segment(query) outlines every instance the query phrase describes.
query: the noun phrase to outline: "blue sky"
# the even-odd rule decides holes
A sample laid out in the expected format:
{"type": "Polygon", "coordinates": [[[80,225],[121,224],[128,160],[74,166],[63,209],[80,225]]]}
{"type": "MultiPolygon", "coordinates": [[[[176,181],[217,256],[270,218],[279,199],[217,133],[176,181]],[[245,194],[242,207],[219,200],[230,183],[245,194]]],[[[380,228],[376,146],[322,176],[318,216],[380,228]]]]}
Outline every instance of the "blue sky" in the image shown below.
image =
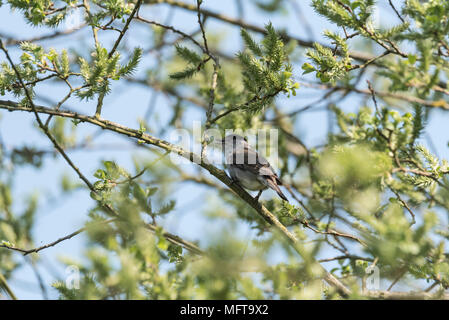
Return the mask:
{"type": "MultiPolygon", "coordinates": [[[[41,196],[34,231],[36,245],[48,243],[81,227],[86,220],[86,214],[93,204],[86,190],[77,191],[61,198],[60,183],[63,173],[75,177],[66,163],[59,158],[47,157],[43,168],[39,170],[29,167],[21,167],[14,182],[14,198],[17,200],[35,193],[41,196]]],[[[204,218],[201,213],[208,203],[207,197],[215,194],[193,183],[184,183],[170,196],[177,201],[176,212],[161,222],[166,229],[191,240],[198,240],[205,231],[212,233],[221,225],[210,225],[210,221],[204,218]]],[[[114,84],[112,94],[106,97],[103,117],[130,127],[138,128],[138,121],[146,112],[154,92],[146,87],[121,82],[114,84]]],[[[69,151],[71,158],[92,181],[93,174],[100,165],[100,160],[115,160],[122,166],[131,170],[133,157],[148,158],[148,153],[135,150],[126,140],[104,131],[94,144],[111,146],[109,150],[69,151]]],[[[33,114],[0,111],[0,135],[8,148],[29,145],[51,150],[51,144],[35,127],[33,114]]],[[[64,269],[58,261],[59,256],[81,257],[86,242],[82,235],[41,252],[39,256],[43,263],[39,268],[43,276],[50,298],[57,298],[57,293],[47,285],[57,277],[64,276],[64,269]]],[[[246,19],[249,23],[261,26],[271,20],[277,29],[285,28],[293,35],[307,39],[307,32],[290,5],[283,17],[270,16],[242,1],[245,5],[246,19]]],[[[295,131],[310,147],[324,141],[328,126],[326,112],[304,112],[295,125],[295,131]]],[[[48,34],[52,30],[38,29],[27,25],[18,12],[11,12],[7,4],[0,7],[0,33],[26,39],[42,34],[48,34]]],[[[449,158],[447,120],[447,114],[433,109],[426,134],[431,137],[437,153],[442,158],[449,158]]],[[[10,283],[19,298],[28,299],[40,298],[41,294],[31,267],[25,266],[15,273],[10,283]]],[[[225,27],[220,22],[210,19],[207,23],[207,29],[214,32],[226,31],[226,40],[221,47],[229,54],[234,54],[242,47],[238,27],[225,27]]],[[[72,35],[43,43],[46,48],[53,47],[59,49],[69,46],[92,45],[91,32],[87,29],[72,35]]],[[[156,130],[165,124],[170,115],[169,108],[173,102],[171,98],[158,93],[154,113],[149,124],[151,129],[156,130]]],[[[296,97],[288,99],[284,97],[278,100],[285,110],[294,110],[318,99],[317,91],[301,88],[296,97]]],[[[332,27],[326,20],[318,16],[309,6],[307,1],[299,1],[304,14],[312,28],[317,40],[324,41],[321,35],[322,31],[332,27]]],[[[197,19],[194,13],[177,9],[170,23],[181,30],[188,32],[197,29],[197,19]]],[[[144,41],[149,37],[148,27],[134,22],[125,40],[132,46],[148,47],[144,41]]],[[[204,0],[204,7],[236,18],[237,10],[234,1],[222,1],[204,0]]],[[[40,86],[38,94],[56,101],[66,94],[64,86],[53,84],[40,86]]],[[[141,11],[142,16],[163,22],[169,14],[167,7],[159,6],[141,11]]],[[[96,106],[93,102],[80,102],[76,99],[70,99],[66,105],[82,113],[93,114],[96,106]]],[[[186,123],[196,120],[204,120],[204,110],[189,108],[186,123]]],[[[381,8],[380,22],[387,25],[395,22],[395,16],[381,8]]],[[[342,106],[346,110],[355,110],[360,104],[360,99],[347,98],[342,106]]],[[[98,132],[86,125],[78,127],[78,138],[98,132]]],[[[110,46],[116,35],[110,33],[100,37],[110,46]]],[[[245,224],[239,230],[242,237],[253,237],[245,224]]],[[[150,66],[156,62],[155,56],[147,56],[142,65],[150,66]]],[[[294,74],[299,78],[303,72],[297,65],[294,74]]],[[[18,61],[17,51],[10,47],[14,60],[18,61]]],[[[15,207],[20,211],[23,203],[16,203],[15,207]]],[[[274,195],[267,192],[263,197],[268,198],[274,195]]],[[[2,54],[0,60],[5,60],[2,54]]],[[[40,104],[47,104],[41,100],[40,104]]]]}

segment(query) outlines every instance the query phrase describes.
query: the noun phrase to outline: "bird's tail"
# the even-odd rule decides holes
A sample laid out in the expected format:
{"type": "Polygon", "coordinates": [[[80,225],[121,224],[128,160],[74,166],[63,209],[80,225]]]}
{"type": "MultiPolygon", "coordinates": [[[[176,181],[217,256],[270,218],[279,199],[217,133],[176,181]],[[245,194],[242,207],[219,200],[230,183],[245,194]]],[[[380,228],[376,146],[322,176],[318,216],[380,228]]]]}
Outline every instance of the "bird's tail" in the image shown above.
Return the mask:
{"type": "Polygon", "coordinates": [[[279,196],[279,197],[288,202],[288,201],[287,197],[283,194],[279,187],[279,185],[282,185],[282,183],[277,177],[274,179],[267,179],[269,184],[270,188],[277,192],[277,193],[279,196]]]}
{"type": "Polygon", "coordinates": [[[279,196],[284,200],[288,202],[288,201],[287,197],[283,194],[279,187],[278,186],[276,191],[279,196]]]}

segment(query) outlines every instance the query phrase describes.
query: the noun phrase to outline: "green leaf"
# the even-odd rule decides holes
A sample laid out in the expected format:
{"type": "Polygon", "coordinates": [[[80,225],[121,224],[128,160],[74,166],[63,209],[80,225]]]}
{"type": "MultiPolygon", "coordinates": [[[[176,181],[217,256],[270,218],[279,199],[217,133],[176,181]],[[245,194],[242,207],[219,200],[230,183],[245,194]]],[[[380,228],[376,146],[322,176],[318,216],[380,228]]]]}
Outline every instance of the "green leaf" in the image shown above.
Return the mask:
{"type": "Polygon", "coordinates": [[[110,179],[114,180],[120,177],[120,169],[115,162],[111,161],[104,161],[104,165],[106,169],[107,173],[107,175],[110,179]]]}
{"type": "Polygon", "coordinates": [[[312,65],[308,63],[304,63],[302,66],[303,71],[304,70],[303,74],[307,74],[315,71],[316,70],[312,65]]]}
{"type": "Polygon", "coordinates": [[[102,196],[97,193],[96,193],[92,191],[90,192],[90,196],[93,200],[100,201],[102,200],[102,196]]]}
{"type": "Polygon", "coordinates": [[[99,169],[94,173],[94,177],[95,177],[99,179],[105,180],[106,178],[106,172],[104,170],[100,169],[99,169]]]}
{"type": "Polygon", "coordinates": [[[147,196],[150,197],[154,195],[158,190],[158,188],[156,187],[152,187],[154,188],[148,188],[147,191],[147,196]]]}
{"type": "Polygon", "coordinates": [[[133,74],[137,68],[142,56],[142,48],[138,47],[136,47],[133,52],[133,55],[130,60],[125,66],[121,67],[120,68],[118,74],[118,78],[125,76],[129,76],[133,74]]]}
{"type": "Polygon", "coordinates": [[[158,212],[157,215],[163,215],[168,213],[174,209],[176,202],[172,200],[169,200],[171,201],[167,204],[161,207],[158,212]]]}
{"type": "Polygon", "coordinates": [[[197,65],[203,61],[202,57],[195,52],[191,50],[186,47],[180,46],[181,45],[176,45],[175,48],[177,52],[178,55],[186,61],[197,65]]]}
{"type": "Polygon", "coordinates": [[[198,66],[195,66],[187,68],[185,70],[178,72],[173,73],[168,76],[172,79],[179,80],[190,78],[193,77],[196,73],[200,71],[200,68],[196,67],[198,66]]]}
{"type": "Polygon", "coordinates": [[[262,48],[260,47],[258,43],[254,41],[247,31],[245,29],[241,29],[241,35],[246,45],[251,52],[255,55],[260,57],[263,56],[262,48]]]}

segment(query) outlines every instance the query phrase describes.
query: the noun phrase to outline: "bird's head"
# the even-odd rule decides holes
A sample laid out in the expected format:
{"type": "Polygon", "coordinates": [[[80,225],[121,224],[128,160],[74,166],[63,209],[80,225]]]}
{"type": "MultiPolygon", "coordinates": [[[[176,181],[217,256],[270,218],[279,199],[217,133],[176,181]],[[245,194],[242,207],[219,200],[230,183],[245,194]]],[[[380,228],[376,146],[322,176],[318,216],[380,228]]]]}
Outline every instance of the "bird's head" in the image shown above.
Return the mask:
{"type": "Polygon", "coordinates": [[[248,145],[247,139],[239,135],[235,134],[232,134],[228,135],[224,138],[221,141],[223,147],[229,147],[231,148],[235,146],[236,147],[243,147],[248,145]]]}

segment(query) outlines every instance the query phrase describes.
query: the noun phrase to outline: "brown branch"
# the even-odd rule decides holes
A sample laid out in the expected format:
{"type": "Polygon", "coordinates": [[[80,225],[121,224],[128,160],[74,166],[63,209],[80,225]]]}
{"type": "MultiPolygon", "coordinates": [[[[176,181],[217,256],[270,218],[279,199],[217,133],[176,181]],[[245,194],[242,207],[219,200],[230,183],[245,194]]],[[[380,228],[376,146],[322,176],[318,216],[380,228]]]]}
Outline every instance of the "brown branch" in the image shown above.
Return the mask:
{"type": "MultiPolygon", "coordinates": [[[[53,144],[54,146],[66,161],[78,175],[81,180],[86,184],[91,191],[97,194],[97,192],[94,187],[86,177],[85,177],[68,156],[61,146],[49,131],[42,121],[37,110],[37,108],[33,101],[29,92],[21,76],[11,58],[8,51],[4,46],[0,38],[0,48],[5,54],[15,73],[25,92],[25,94],[31,106],[30,111],[34,113],[39,126],[44,132],[53,144]]],[[[62,241],[69,239],[85,230],[86,229],[82,228],[67,236],[57,240],[55,242],[37,249],[41,250],[54,245],[62,241]]],[[[100,205],[117,217],[120,215],[108,204],[100,204],[100,205]]],[[[175,237],[171,240],[175,243],[179,242],[183,240],[178,237],[174,236],[175,237]]],[[[59,109],[55,110],[58,111],[59,109]]]]}
{"type": "Polygon", "coordinates": [[[354,65],[349,69],[350,71],[358,69],[363,69],[372,64],[376,61],[392,53],[392,51],[388,50],[386,50],[386,51],[378,56],[371,58],[361,65],[354,65]]]}
{"type": "Polygon", "coordinates": [[[342,260],[346,259],[355,260],[360,260],[372,262],[375,259],[362,257],[361,256],[349,255],[343,255],[339,256],[336,256],[336,257],[321,259],[317,261],[321,263],[324,262],[329,262],[337,260],[342,260]]]}
{"type": "MultiPolygon", "coordinates": [[[[52,247],[62,242],[70,239],[74,237],[79,234],[84,232],[90,228],[105,224],[109,224],[110,223],[118,220],[118,218],[113,218],[107,220],[92,224],[85,227],[79,229],[67,235],[45,245],[38,247],[30,249],[25,249],[5,244],[1,244],[0,248],[4,248],[15,251],[20,252],[25,256],[32,253],[37,253],[42,250],[52,247]]],[[[204,253],[199,247],[194,244],[190,242],[185,240],[178,236],[167,232],[163,232],[163,236],[170,242],[174,244],[182,247],[190,251],[194,254],[203,255],[204,253]]],[[[149,224],[145,224],[145,228],[146,228],[156,234],[156,226],[149,224]]]]}
{"type": "Polygon", "coordinates": [[[208,51],[196,40],[190,35],[169,25],[162,24],[158,22],[144,18],[138,15],[137,14],[136,19],[136,20],[141,21],[141,22],[157,26],[171,31],[180,35],[184,38],[188,39],[194,43],[197,46],[205,53],[208,51]]]}
{"type": "MultiPolygon", "coordinates": [[[[209,95],[209,102],[208,107],[206,113],[206,117],[205,128],[206,130],[210,128],[212,123],[211,124],[211,119],[214,107],[215,99],[215,92],[218,82],[218,72],[220,67],[218,59],[210,53],[203,23],[201,19],[201,11],[200,7],[203,0],[197,0],[197,14],[198,22],[202,34],[204,47],[207,55],[214,61],[213,72],[211,81],[211,85],[209,95]]],[[[202,140],[201,158],[205,159],[207,144],[206,136],[204,136],[202,140]]]]}
{"type": "Polygon", "coordinates": [[[406,54],[401,51],[397,45],[390,40],[385,40],[391,47],[388,46],[383,40],[378,37],[378,35],[370,29],[364,24],[360,22],[357,18],[357,16],[354,12],[351,7],[345,4],[341,1],[340,0],[336,0],[334,1],[351,14],[353,18],[358,25],[358,29],[359,28],[369,35],[371,39],[388,51],[395,54],[399,55],[404,58],[407,58],[407,54],[406,54]]]}
{"type": "MultiPolygon", "coordinates": [[[[82,122],[87,122],[108,130],[137,139],[148,144],[153,145],[176,154],[189,160],[195,163],[203,168],[226,185],[239,197],[248,204],[269,224],[275,228],[287,239],[298,254],[304,256],[296,236],[287,229],[276,217],[276,216],[267,209],[242,188],[231,180],[224,171],[202,160],[200,156],[192,152],[187,151],[166,141],[116,123],[110,121],[68,111],[58,110],[37,106],[34,109],[11,101],[6,101],[0,100],[0,108],[12,111],[17,111],[36,112],[50,114],[57,116],[76,119],[82,122]]],[[[346,297],[350,295],[350,290],[343,285],[340,281],[324,269],[317,261],[313,261],[322,275],[325,281],[335,288],[342,296],[346,297]]],[[[111,207],[107,209],[113,210],[111,207]]]]}
{"type": "Polygon", "coordinates": [[[308,221],[304,219],[300,220],[301,219],[298,219],[294,221],[296,221],[300,222],[303,226],[311,230],[316,233],[320,234],[329,235],[336,237],[341,237],[349,239],[357,242],[364,246],[368,246],[365,243],[355,236],[348,234],[343,233],[335,230],[329,229],[327,231],[323,231],[319,230],[314,227],[311,226],[311,222],[308,221]]]}
{"type": "Polygon", "coordinates": [[[3,275],[3,274],[0,273],[0,288],[5,290],[7,294],[12,298],[10,299],[17,300],[17,298],[13,291],[12,290],[9,286],[7,282],[7,281],[3,275]]]}
{"type": "Polygon", "coordinates": [[[67,235],[47,244],[42,246],[30,249],[25,249],[14,246],[11,246],[6,244],[2,244],[1,243],[0,248],[4,248],[15,251],[23,253],[25,256],[31,253],[36,253],[40,251],[54,246],[66,240],[70,239],[83,232],[86,230],[86,227],[83,227],[70,234],[67,235]]]}
{"type": "Polygon", "coordinates": [[[138,0],[138,1],[134,7],[133,11],[132,12],[126,22],[124,27],[120,33],[120,34],[113,47],[109,53],[109,58],[111,58],[117,49],[122,39],[127,31],[132,20],[138,11],[142,3],[142,0],[138,0]]]}
{"type": "MultiPolygon", "coordinates": [[[[445,110],[449,110],[449,104],[443,100],[433,101],[423,99],[410,95],[398,93],[385,92],[381,91],[375,91],[376,95],[384,99],[389,98],[406,101],[406,102],[415,103],[422,105],[426,107],[437,108],[441,108],[445,110]]],[[[308,83],[302,82],[301,85],[305,87],[310,87],[320,89],[327,89],[334,88],[338,90],[345,91],[349,91],[360,94],[368,95],[372,94],[370,90],[364,89],[360,89],[355,87],[347,86],[332,86],[328,84],[316,83],[308,83]]]]}
{"type": "Polygon", "coordinates": [[[411,225],[415,224],[416,222],[415,215],[407,203],[401,197],[399,193],[393,187],[389,186],[390,190],[395,194],[397,198],[410,214],[412,218],[412,222],[411,225]]]}
{"type": "Polygon", "coordinates": [[[73,169],[78,175],[80,179],[84,181],[89,187],[90,189],[94,189],[92,185],[89,181],[80,171],[72,161],[67,155],[63,149],[44,124],[41,119],[38,112],[37,113],[36,107],[26,86],[21,76],[11,58],[7,50],[4,46],[2,41],[0,38],[0,49],[4,52],[20,83],[25,92],[25,94],[31,106],[31,110],[34,114],[39,126],[45,134],[50,140],[53,144],[55,148],[56,148],[66,161],[73,169]]]}
{"type": "Polygon", "coordinates": [[[403,23],[405,23],[405,21],[397,10],[392,2],[392,0],[388,0],[390,5],[398,17],[401,21],[403,23]]]}
{"type": "Polygon", "coordinates": [[[5,41],[5,46],[17,45],[23,42],[36,42],[44,40],[52,39],[63,36],[70,35],[84,28],[86,25],[85,23],[81,24],[81,25],[71,29],[60,31],[59,31],[49,34],[38,36],[32,38],[24,39],[15,39],[11,37],[7,37],[8,39],[9,40],[5,41]]]}
{"type": "Polygon", "coordinates": [[[265,96],[260,97],[256,95],[248,101],[240,105],[230,108],[218,115],[214,118],[210,120],[210,124],[212,124],[219,120],[221,118],[233,112],[240,110],[244,110],[244,108],[255,102],[259,101],[263,101],[274,97],[282,91],[283,90],[277,89],[272,93],[265,96]]]}
{"type": "Polygon", "coordinates": [[[449,293],[440,292],[432,293],[419,291],[417,292],[400,292],[378,291],[366,291],[364,294],[366,297],[374,299],[400,300],[423,300],[434,299],[449,300],[449,293]]]}
{"type": "MultiPolygon", "coordinates": [[[[248,30],[262,34],[266,34],[266,30],[263,28],[255,25],[249,24],[239,19],[237,19],[218,13],[205,9],[201,9],[201,13],[205,16],[213,18],[248,30]]],[[[174,0],[146,0],[145,3],[150,4],[166,4],[196,13],[197,9],[196,5],[193,5],[174,0]]],[[[316,42],[312,41],[308,41],[303,39],[286,34],[282,34],[282,38],[287,41],[292,40],[296,41],[299,45],[304,47],[313,48],[316,42]]],[[[361,61],[365,62],[369,60],[374,58],[372,55],[360,52],[353,51],[349,53],[351,58],[361,61]]],[[[325,47],[329,48],[329,46],[323,45],[325,47]]]]}
{"type": "Polygon", "coordinates": [[[196,0],[197,7],[197,11],[198,23],[199,24],[203,39],[204,46],[207,53],[210,54],[209,51],[207,40],[205,33],[205,29],[204,28],[203,23],[201,20],[201,11],[200,7],[203,0],[196,0]]]}
{"type": "Polygon", "coordinates": [[[406,273],[407,272],[407,268],[403,267],[402,271],[401,269],[397,277],[395,278],[387,289],[387,291],[391,291],[391,290],[398,282],[406,273]]]}
{"type": "MultiPolygon", "coordinates": [[[[129,27],[129,25],[141,6],[142,0],[138,0],[132,12],[128,18],[123,28],[120,32],[119,36],[115,42],[112,49],[111,50],[108,55],[109,58],[112,58],[120,43],[129,27]]],[[[103,105],[103,101],[106,93],[104,92],[99,95],[95,115],[99,119],[101,115],[101,110],[103,105]]]]}

